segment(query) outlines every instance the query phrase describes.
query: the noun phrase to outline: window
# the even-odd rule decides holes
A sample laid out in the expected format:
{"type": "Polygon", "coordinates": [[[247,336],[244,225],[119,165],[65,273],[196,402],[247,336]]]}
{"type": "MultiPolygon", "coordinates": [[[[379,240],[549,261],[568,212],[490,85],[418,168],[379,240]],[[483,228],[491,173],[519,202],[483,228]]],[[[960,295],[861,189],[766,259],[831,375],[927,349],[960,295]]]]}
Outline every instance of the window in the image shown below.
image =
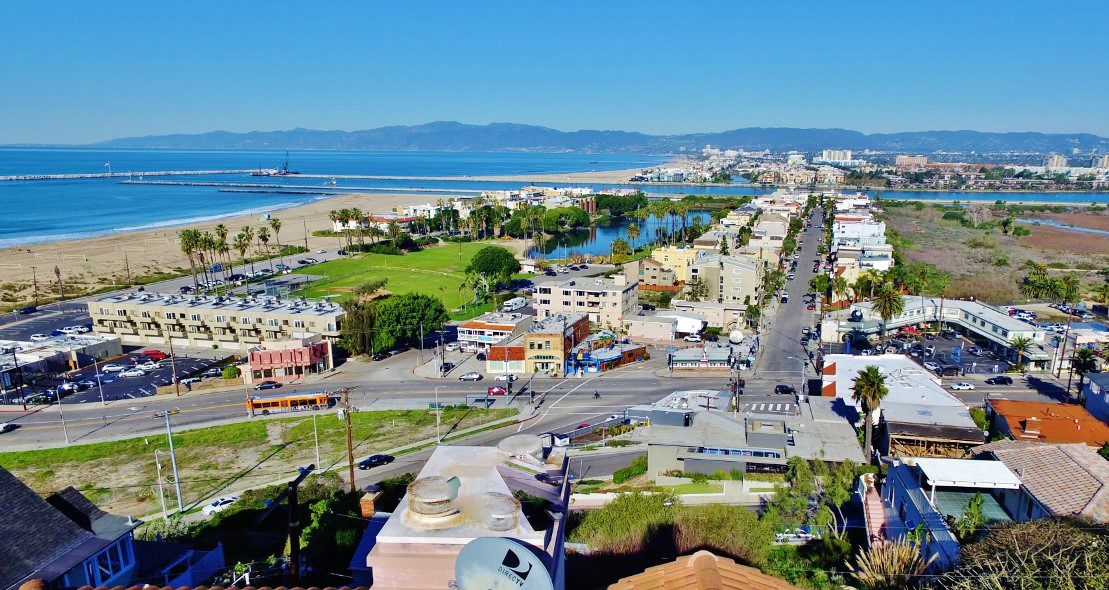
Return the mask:
{"type": "Polygon", "coordinates": [[[299,320],[294,320],[293,325],[297,328],[302,328],[305,326],[304,325],[303,321],[299,320]]]}
{"type": "Polygon", "coordinates": [[[274,318],[270,318],[266,323],[270,326],[277,326],[281,325],[279,320],[274,318]]]}
{"type": "Polygon", "coordinates": [[[199,321],[202,319],[201,318],[200,314],[191,314],[190,316],[190,320],[195,321],[199,321]]]}
{"type": "Polygon", "coordinates": [[[144,310],[140,312],[140,317],[144,318],[148,318],[151,316],[150,315],[149,311],[144,310]]]}
{"type": "Polygon", "coordinates": [[[121,309],[117,309],[119,310],[116,310],[117,316],[127,317],[127,313],[126,310],[121,309]]]}
{"type": "Polygon", "coordinates": [[[227,321],[227,316],[217,315],[214,320],[218,323],[223,323],[227,321]]]}
{"type": "Polygon", "coordinates": [[[110,314],[110,310],[111,309],[102,307],[101,309],[100,307],[100,314],[104,315],[108,315],[110,314]]]}
{"type": "Polygon", "coordinates": [[[175,312],[166,312],[165,315],[166,319],[176,319],[177,315],[175,312]]]}
{"type": "Polygon", "coordinates": [[[251,322],[251,318],[245,316],[241,318],[241,323],[244,325],[249,325],[253,322],[251,322]]]}

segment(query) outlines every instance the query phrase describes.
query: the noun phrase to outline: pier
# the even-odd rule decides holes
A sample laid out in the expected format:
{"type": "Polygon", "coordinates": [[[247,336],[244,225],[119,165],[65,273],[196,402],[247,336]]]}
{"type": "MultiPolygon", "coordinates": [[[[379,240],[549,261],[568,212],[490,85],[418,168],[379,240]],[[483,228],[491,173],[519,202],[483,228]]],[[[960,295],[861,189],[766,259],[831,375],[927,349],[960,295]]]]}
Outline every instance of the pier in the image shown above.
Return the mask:
{"type": "Polygon", "coordinates": [[[280,189],[307,190],[323,194],[336,194],[354,192],[430,192],[453,193],[481,193],[478,189],[452,189],[413,187],[365,187],[353,186],[288,184],[220,182],[200,181],[175,181],[163,180],[159,181],[131,180],[124,180],[118,184],[139,185],[184,186],[213,187],[224,189],[267,189],[271,190],[280,189]]]}
{"type": "Polygon", "coordinates": [[[180,171],[120,172],[88,173],[56,174],[41,174],[0,176],[0,181],[23,181],[46,180],[91,179],[118,178],[128,178],[152,176],[179,176],[202,175],[237,174],[247,174],[258,171],[254,169],[245,169],[243,170],[202,170],[180,171]]]}

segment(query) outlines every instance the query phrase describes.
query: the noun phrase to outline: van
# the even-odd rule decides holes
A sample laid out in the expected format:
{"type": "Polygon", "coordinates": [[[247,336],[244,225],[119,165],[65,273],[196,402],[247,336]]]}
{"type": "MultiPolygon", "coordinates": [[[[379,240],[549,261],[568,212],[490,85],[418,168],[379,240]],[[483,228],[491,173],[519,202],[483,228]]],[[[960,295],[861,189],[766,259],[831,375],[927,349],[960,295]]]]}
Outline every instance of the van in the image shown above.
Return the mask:
{"type": "Polygon", "coordinates": [[[789,298],[788,294],[783,292],[781,296],[780,301],[782,303],[787,303],[789,299],[789,298]]]}
{"type": "Polygon", "coordinates": [[[512,312],[527,306],[527,299],[523,297],[516,297],[503,303],[501,310],[503,312],[512,312]]]}

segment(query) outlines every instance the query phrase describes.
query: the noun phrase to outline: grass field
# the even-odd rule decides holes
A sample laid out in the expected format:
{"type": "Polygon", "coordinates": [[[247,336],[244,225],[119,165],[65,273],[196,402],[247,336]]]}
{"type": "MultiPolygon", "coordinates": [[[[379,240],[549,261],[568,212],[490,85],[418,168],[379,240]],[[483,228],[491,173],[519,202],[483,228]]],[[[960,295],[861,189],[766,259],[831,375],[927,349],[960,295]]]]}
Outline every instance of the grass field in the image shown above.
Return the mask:
{"type": "MultiPolygon", "coordinates": [[[[285,418],[253,420],[174,433],[174,442],[186,508],[231,488],[240,488],[269,482],[296,472],[294,468],[315,462],[313,420],[308,414],[285,418]]],[[[105,510],[121,514],[141,515],[155,511],[160,505],[156,491],[157,471],[154,461],[154,449],[161,450],[163,478],[172,474],[165,435],[39,450],[0,453],[0,463],[39,493],[54,492],[72,484],[105,510]]],[[[356,457],[435,437],[435,412],[425,410],[353,412],[352,421],[356,457]]],[[[322,467],[346,464],[345,428],[332,412],[317,417],[322,467]]],[[[475,427],[509,416],[515,410],[448,407],[441,412],[445,438],[458,429],[475,427]]],[[[172,508],[176,507],[172,486],[166,486],[166,503],[172,508]]]]}
{"type": "Polygon", "coordinates": [[[318,280],[304,290],[295,294],[313,298],[344,295],[363,282],[384,278],[389,279],[385,289],[395,294],[416,292],[441,298],[453,318],[471,317],[492,309],[490,303],[462,310],[462,306],[473,302],[473,290],[461,287],[465,278],[465,270],[473,256],[491,242],[449,243],[401,256],[374,254],[364,254],[305,267],[296,271],[304,274],[323,275],[329,278],[318,280]]]}

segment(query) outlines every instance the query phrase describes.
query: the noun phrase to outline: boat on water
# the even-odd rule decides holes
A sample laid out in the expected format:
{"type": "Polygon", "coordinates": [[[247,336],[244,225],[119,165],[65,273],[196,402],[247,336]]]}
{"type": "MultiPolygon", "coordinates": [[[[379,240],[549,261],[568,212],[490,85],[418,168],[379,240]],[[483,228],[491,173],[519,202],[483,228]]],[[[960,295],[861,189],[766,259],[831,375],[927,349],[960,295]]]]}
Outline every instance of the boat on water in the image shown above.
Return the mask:
{"type": "Polygon", "coordinates": [[[268,176],[278,176],[299,175],[300,171],[293,171],[289,170],[288,161],[288,150],[286,150],[284,162],[280,168],[272,169],[262,169],[260,166],[258,171],[251,172],[251,176],[261,177],[268,176]]]}
{"type": "Polygon", "coordinates": [[[331,177],[331,178],[323,183],[326,186],[336,186],[338,183],[336,178],[335,177],[331,177]]]}

